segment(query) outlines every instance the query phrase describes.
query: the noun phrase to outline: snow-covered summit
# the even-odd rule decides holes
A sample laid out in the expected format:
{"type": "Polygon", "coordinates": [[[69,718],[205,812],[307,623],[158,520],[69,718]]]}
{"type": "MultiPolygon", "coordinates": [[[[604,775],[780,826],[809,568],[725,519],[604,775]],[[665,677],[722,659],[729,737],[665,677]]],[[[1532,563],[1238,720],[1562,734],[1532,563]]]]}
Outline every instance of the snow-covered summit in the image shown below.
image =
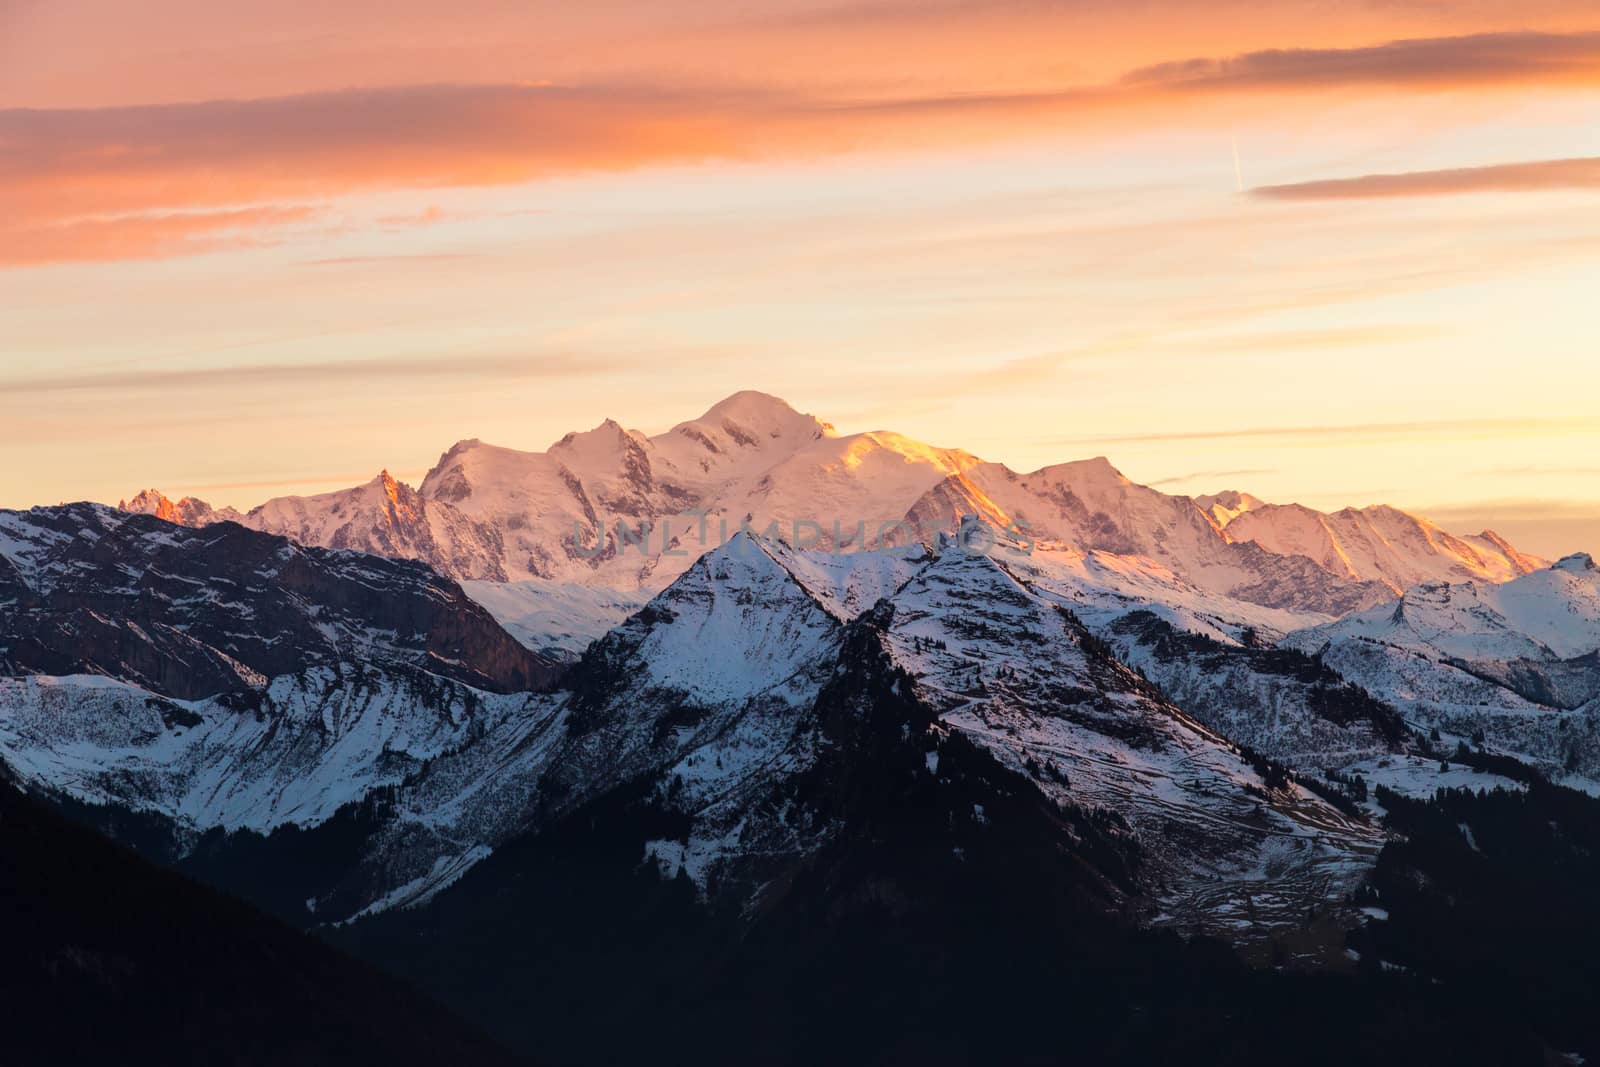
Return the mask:
{"type": "Polygon", "coordinates": [[[819,543],[832,544],[833,523],[846,530],[868,527],[853,543],[871,539],[880,525],[902,519],[912,501],[942,478],[979,461],[964,452],[935,448],[886,431],[839,437],[831,425],[764,394],[744,391],[724,400],[699,417],[652,436],[607,419],[592,430],[568,434],[544,452],[521,451],[468,440],[451,447],[418,488],[439,543],[469,544],[474,551],[455,553],[461,564],[417,552],[446,572],[467,578],[597,585],[619,590],[657,590],[684,571],[694,558],[746,526],[792,538],[797,522],[819,543]],[[454,538],[443,537],[437,528],[448,519],[454,538]]]}
{"type": "Polygon", "coordinates": [[[743,447],[760,447],[764,441],[782,441],[794,444],[836,434],[834,427],[812,415],[799,412],[782,399],[761,392],[746,390],[734,394],[715,404],[698,418],[678,424],[669,432],[685,436],[722,433],[731,441],[743,447]]]}

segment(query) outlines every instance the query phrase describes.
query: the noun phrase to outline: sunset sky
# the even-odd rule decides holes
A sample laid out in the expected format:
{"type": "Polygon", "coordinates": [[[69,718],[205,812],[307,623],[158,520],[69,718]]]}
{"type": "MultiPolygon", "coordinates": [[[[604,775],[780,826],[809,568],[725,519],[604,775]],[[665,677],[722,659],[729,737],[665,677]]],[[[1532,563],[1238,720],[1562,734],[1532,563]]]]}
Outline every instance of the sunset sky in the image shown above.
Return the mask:
{"type": "Polygon", "coordinates": [[[1600,549],[1600,13],[1593,0],[760,0],[218,2],[213,0],[0,0],[0,508],[129,496],[146,485],[236,506],[364,482],[382,468],[413,482],[458,438],[536,450],[606,417],[655,433],[741,388],[770,391],[848,431],[888,428],[1025,469],[1104,453],[1133,479],[1184,494],[1233,488],[1322,508],[1392,502],[1464,533],[1490,526],[1543,555],[1600,549]]]}

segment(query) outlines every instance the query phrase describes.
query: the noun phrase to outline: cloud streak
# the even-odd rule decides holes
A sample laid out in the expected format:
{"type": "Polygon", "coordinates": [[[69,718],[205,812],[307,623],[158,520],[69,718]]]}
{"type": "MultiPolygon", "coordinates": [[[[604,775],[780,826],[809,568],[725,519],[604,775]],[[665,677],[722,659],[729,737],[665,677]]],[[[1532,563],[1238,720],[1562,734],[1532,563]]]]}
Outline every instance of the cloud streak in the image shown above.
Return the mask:
{"type": "Polygon", "coordinates": [[[1432,89],[1507,84],[1593,83],[1600,74],[1600,33],[1496,33],[1402,40],[1366,47],[1331,49],[1279,49],[1255,51],[1228,58],[1199,58],[1159,64],[1132,71],[1122,79],[1124,85],[1191,91],[1327,89],[1360,85],[1377,85],[1432,89]]]}
{"type": "Polygon", "coordinates": [[[1154,480],[1147,483],[1151,487],[1178,485],[1203,480],[1209,481],[1264,476],[1279,473],[1276,469],[1239,469],[1237,470],[1206,470],[1154,480]]]}
{"type": "Polygon", "coordinates": [[[587,355],[523,355],[380,360],[346,360],[299,363],[271,363],[165,370],[118,371],[72,376],[44,376],[0,381],[0,390],[9,396],[143,390],[162,392],[187,389],[265,387],[310,387],[346,383],[442,380],[450,383],[466,380],[571,379],[605,374],[640,363],[613,356],[587,355]]]}
{"type": "Polygon", "coordinates": [[[319,212],[313,206],[256,207],[227,210],[159,212],[118,216],[82,218],[7,229],[0,225],[0,267],[133,259],[156,259],[242,247],[254,247],[268,242],[263,232],[310,220],[319,212]]]}
{"type": "Polygon", "coordinates": [[[1250,191],[1254,197],[1272,200],[1347,200],[1422,197],[1498,192],[1503,193],[1600,190],[1600,158],[1574,158],[1462,168],[1370,175],[1341,179],[1329,179],[1259,187],[1250,191]]]}
{"type": "Polygon", "coordinates": [[[1160,443],[1199,441],[1253,440],[1369,441],[1374,442],[1421,437],[1467,436],[1472,437],[1527,437],[1600,434],[1600,416],[1551,416],[1543,418],[1467,419],[1390,423],[1264,427],[1057,438],[1053,443],[1082,445],[1160,443]]]}

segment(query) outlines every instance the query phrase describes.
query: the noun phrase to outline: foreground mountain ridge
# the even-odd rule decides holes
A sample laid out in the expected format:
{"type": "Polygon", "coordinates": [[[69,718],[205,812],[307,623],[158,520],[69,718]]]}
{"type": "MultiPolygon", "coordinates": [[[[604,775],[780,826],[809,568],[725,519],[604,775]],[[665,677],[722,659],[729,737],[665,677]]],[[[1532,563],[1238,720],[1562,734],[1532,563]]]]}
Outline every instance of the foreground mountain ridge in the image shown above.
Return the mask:
{"type": "Polygon", "coordinates": [[[1130,482],[1103,458],[1060,464],[1024,475],[957,449],[936,448],[884,430],[841,436],[831,425],[766,394],[742,391],[714,405],[703,415],[651,437],[607,419],[591,431],[568,434],[544,452],[524,452],[465,439],[448,449],[415,489],[383,472],[362,486],[312,496],[275,498],[243,514],[146,490],[120,506],[190,526],[228,520],[311,544],[421,560],[457,580],[551,582],[649,594],[663,588],[698,555],[744,527],[822,549],[847,550],[932,536],[968,512],[1074,548],[1153,558],[1195,586],[1255,603],[1331,615],[1374,606],[1422,580],[1505,580],[1544,565],[1490,532],[1461,539],[1393,508],[1320,514],[1296,505],[1279,507],[1236,492],[1198,498],[1171,496],[1130,482]]]}
{"type": "MultiPolygon", "coordinates": [[[[167,854],[182,862],[208,831],[314,831],[381,797],[339,868],[297,887],[299,921],[323,921],[427,902],[514,836],[538,831],[609,791],[646,778],[682,830],[647,847],[646,860],[687,876],[705,895],[753,907],[774,863],[798,862],[842,828],[824,806],[807,815],[792,802],[857,727],[831,717],[837,678],[868,669],[876,700],[904,715],[923,772],[941,781],[939,750],[957,742],[1027,783],[1042,803],[1114,815],[1118,832],[1151,856],[1146,878],[1116,895],[1163,922],[1266,928],[1347,892],[1375,854],[1374,831],[1340,814],[1177,708],[1102,647],[1071,611],[1057,578],[1025,556],[973,551],[953,537],[876,552],[826,554],[741,534],[696,560],[670,587],[592,646],[549,691],[492,693],[460,680],[485,678],[497,646],[482,641],[438,660],[355,663],[308,648],[306,665],[289,673],[241,675],[229,689],[203,698],[160,693],[146,672],[99,654],[85,659],[99,674],[30,671],[0,682],[0,751],[19,778],[73,802],[124,809],[167,821],[167,854]],[[1245,917],[1220,906],[1214,879],[1247,870],[1257,911],[1245,917]]],[[[327,553],[233,525],[181,531],[157,520],[84,505],[3,516],[12,547],[34,577],[68,575],[115,539],[123,560],[169,552],[137,585],[189,569],[191,598],[208,605],[235,580],[203,566],[219,536],[240,556],[308,552],[331,570],[373,578],[373,563],[408,577],[424,569],[349,553],[327,553]],[[84,535],[60,545],[46,536],[63,523],[81,523],[84,535]]],[[[79,648],[69,634],[13,619],[46,663],[57,646],[79,648]]],[[[144,609],[137,596],[100,604],[106,629],[126,628],[144,609]]],[[[982,546],[997,533],[972,517],[961,531],[982,546]]],[[[233,631],[224,647],[249,655],[250,640],[233,631]]],[[[235,615],[227,625],[247,632],[260,618],[235,615]]],[[[306,589],[313,598],[339,587],[332,579],[306,589]]]]}

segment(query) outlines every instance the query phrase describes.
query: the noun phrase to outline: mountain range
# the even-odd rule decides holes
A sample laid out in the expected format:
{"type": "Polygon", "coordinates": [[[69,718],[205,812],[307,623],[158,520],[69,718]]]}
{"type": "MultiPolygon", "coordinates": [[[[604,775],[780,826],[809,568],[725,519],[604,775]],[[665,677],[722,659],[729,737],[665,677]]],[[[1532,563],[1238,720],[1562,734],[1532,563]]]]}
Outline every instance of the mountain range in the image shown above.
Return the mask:
{"type": "Polygon", "coordinates": [[[591,431],[568,434],[544,452],[523,452],[468,440],[450,447],[414,490],[383,472],[364,486],[312,496],[274,498],[242,515],[188,498],[174,502],[152,488],[119,505],[189,526],[229,520],[306,544],[420,560],[456,580],[537,581],[649,592],[663,588],[699,554],[743,528],[824,550],[848,550],[928,536],[968,513],[1025,532],[1039,542],[1155,561],[1197,588],[1258,604],[1335,615],[1380,603],[1425,580],[1505,580],[1538,568],[1547,562],[1519,552],[1492,532],[1458,539],[1424,520],[1387,507],[1322,514],[1297,505],[1272,506],[1240,493],[1224,494],[1237,508],[1218,507],[1219,498],[1171,496],[1131,482],[1103,459],[1064,463],[1024,475],[957,449],[936,448],[888,431],[839,435],[831,425],[764,394],[743,391],[655,437],[607,420],[591,431]]]}
{"type": "MultiPolygon", "coordinates": [[[[1455,900],[1483,907],[1522,892],[1567,902],[1562,884],[1600,851],[1600,580],[1591,558],[1534,559],[1490,532],[1460,537],[1390,507],[1323,514],[1234,491],[1190,499],[1134,484],[1101,458],[1025,473],[885,432],[846,436],[764,394],[739,393],[654,438],[607,422],[535,454],[462,441],[413,490],[386,475],[344,492],[272,500],[244,514],[146,491],[116,508],[84,503],[0,513],[0,769],[28,818],[85,824],[129,849],[106,884],[139,883],[146,860],[237,897],[270,916],[409,981],[517,1053],[547,1062],[1051,1059],[1061,1037],[1038,1019],[1066,1019],[1095,1062],[1267,1062],[1304,1027],[1380,1040],[1406,1062],[1501,1062],[1598,1048],[1580,982],[1554,963],[1560,940],[1528,930],[1481,972],[1435,948],[1455,900]],[[1238,997],[1272,1011],[1242,1023],[1238,997]]],[[[1600,946],[1600,929],[1572,901],[1566,940],[1600,946]]],[[[1344,1063],[1362,1044],[1331,1036],[1313,1060],[1344,1063]]]]}

